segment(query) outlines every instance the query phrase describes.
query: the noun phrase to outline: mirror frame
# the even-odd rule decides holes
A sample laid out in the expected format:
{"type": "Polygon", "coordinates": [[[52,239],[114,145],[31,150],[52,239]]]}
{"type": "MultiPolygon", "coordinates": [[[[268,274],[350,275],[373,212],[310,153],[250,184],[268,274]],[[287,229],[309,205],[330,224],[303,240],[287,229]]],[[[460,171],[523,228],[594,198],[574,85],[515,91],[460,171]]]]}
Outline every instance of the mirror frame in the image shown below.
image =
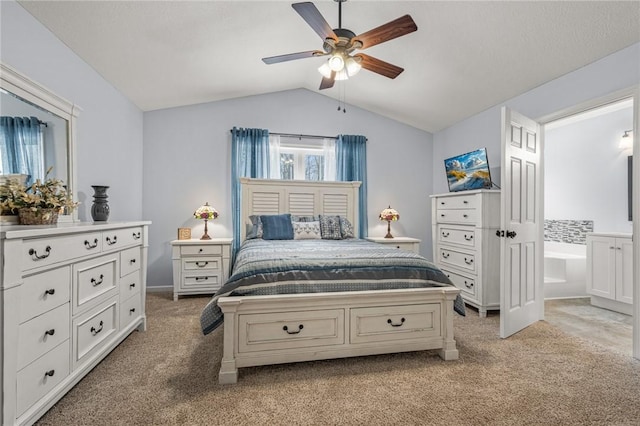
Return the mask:
{"type": "MultiPolygon", "coordinates": [[[[73,199],[77,201],[77,179],[76,156],[76,124],[81,108],[61,97],[45,87],[25,76],[10,66],[0,62],[0,88],[12,93],[29,102],[66,120],[67,124],[67,174],[66,185],[73,199]]],[[[59,222],[74,222],[78,220],[78,208],[74,210],[70,215],[59,215],[59,222]]]]}

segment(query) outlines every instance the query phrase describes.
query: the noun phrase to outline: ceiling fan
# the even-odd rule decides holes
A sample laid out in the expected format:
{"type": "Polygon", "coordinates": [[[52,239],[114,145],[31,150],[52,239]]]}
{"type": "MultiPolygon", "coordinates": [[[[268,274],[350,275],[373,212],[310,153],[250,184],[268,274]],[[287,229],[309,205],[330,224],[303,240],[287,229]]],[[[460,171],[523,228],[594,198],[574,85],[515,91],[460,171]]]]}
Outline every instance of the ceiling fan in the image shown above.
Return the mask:
{"type": "Polygon", "coordinates": [[[362,50],[370,47],[416,31],[417,26],[410,15],[406,15],[361,34],[357,35],[352,31],[342,27],[341,18],[342,14],[341,9],[343,0],[335,0],[339,5],[339,23],[337,29],[332,29],[313,3],[309,2],[295,3],[291,5],[323,40],[323,50],[313,50],[263,58],[263,62],[271,64],[312,57],[329,56],[328,60],[318,69],[323,76],[319,89],[325,89],[333,87],[335,80],[345,80],[354,75],[362,68],[366,69],[392,79],[396,78],[405,69],[362,53],[352,54],[357,50],[362,50]]]}

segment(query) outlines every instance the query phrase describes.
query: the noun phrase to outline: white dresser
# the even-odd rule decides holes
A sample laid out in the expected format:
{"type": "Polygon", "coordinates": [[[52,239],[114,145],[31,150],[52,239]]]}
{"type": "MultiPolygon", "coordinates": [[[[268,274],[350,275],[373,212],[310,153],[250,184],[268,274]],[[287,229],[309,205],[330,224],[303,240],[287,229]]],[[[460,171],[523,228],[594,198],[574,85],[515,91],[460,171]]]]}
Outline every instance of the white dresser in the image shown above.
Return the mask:
{"type": "Polygon", "coordinates": [[[587,292],[591,297],[591,304],[600,307],[629,315],[632,315],[633,305],[633,244],[631,234],[615,233],[587,233],[587,263],[586,280],[587,292]]]}
{"type": "Polygon", "coordinates": [[[0,226],[0,257],[2,261],[2,273],[0,277],[0,317],[2,341],[0,360],[2,386],[0,390],[0,418],[3,425],[32,424],[40,417],[135,329],[142,330],[146,328],[145,299],[148,229],[149,221],[99,224],[84,223],[53,226],[0,226]]]}
{"type": "Polygon", "coordinates": [[[432,195],[432,226],[434,262],[461,291],[462,296],[466,303],[477,308],[481,317],[485,317],[488,310],[500,310],[500,240],[496,235],[500,220],[500,190],[473,190],[469,191],[432,195]]]}

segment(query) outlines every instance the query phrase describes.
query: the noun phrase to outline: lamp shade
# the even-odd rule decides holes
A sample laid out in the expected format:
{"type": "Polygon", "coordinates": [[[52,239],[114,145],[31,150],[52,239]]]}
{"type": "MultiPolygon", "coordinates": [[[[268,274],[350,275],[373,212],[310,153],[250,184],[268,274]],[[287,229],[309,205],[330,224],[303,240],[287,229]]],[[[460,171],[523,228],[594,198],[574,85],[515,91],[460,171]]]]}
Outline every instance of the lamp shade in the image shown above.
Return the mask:
{"type": "Polygon", "coordinates": [[[385,209],[380,213],[379,218],[380,220],[389,221],[395,221],[399,220],[399,213],[394,209],[389,206],[389,207],[385,209]]]}
{"type": "Polygon", "coordinates": [[[208,229],[207,224],[208,220],[215,219],[219,216],[218,212],[211,206],[207,202],[198,208],[194,213],[194,218],[199,219],[204,219],[205,223],[204,233],[200,240],[209,240],[212,238],[208,234],[208,229]]]}

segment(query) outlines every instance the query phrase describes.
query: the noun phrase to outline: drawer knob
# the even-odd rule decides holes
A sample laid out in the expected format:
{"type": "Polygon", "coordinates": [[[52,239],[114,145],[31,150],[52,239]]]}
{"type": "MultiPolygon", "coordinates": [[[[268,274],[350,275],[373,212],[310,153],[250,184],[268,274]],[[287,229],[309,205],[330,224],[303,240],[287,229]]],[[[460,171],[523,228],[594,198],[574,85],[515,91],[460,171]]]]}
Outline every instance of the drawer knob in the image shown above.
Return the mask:
{"type": "Polygon", "coordinates": [[[463,204],[468,204],[468,201],[467,200],[463,200],[463,204]]]}
{"type": "Polygon", "coordinates": [[[130,260],[130,264],[135,264],[136,263],[136,259],[134,258],[130,260]]]}
{"type": "Polygon", "coordinates": [[[32,248],[28,252],[31,257],[32,255],[32,260],[35,261],[47,258],[51,254],[51,250],[52,250],[50,246],[47,246],[44,251],[44,254],[40,255],[38,255],[37,250],[32,248]]]}
{"type": "Polygon", "coordinates": [[[473,235],[469,235],[469,236],[465,234],[464,237],[464,238],[466,241],[470,241],[473,240],[473,235]]]}
{"type": "Polygon", "coordinates": [[[54,295],[55,293],[55,289],[47,289],[49,290],[45,290],[45,295],[54,295]]]}
{"type": "Polygon", "coordinates": [[[196,282],[197,281],[202,280],[207,280],[210,278],[207,276],[203,277],[195,277],[196,282]]]}
{"type": "Polygon", "coordinates": [[[388,319],[387,322],[389,324],[393,327],[399,327],[403,325],[405,321],[405,319],[403,316],[400,321],[400,323],[393,323],[392,319],[388,319]]]}
{"type": "Polygon", "coordinates": [[[445,214],[442,214],[439,216],[444,217],[445,217],[445,214]]]}
{"type": "Polygon", "coordinates": [[[133,239],[136,240],[141,238],[141,233],[139,232],[134,232],[132,235],[133,239]]]}
{"type": "Polygon", "coordinates": [[[131,308],[129,312],[132,313],[134,313],[136,309],[135,308],[131,308]]]}
{"type": "Polygon", "coordinates": [[[45,372],[45,377],[53,377],[55,373],[55,369],[54,371],[53,369],[45,372]]]}
{"type": "Polygon", "coordinates": [[[196,266],[200,267],[204,267],[208,265],[208,262],[196,262],[196,266]]]}
{"type": "Polygon", "coordinates": [[[84,244],[87,249],[92,249],[97,247],[98,245],[98,239],[96,238],[93,243],[92,245],[91,242],[87,240],[84,241],[84,244]]]}
{"type": "Polygon", "coordinates": [[[304,328],[303,324],[299,324],[298,326],[298,330],[293,331],[289,331],[288,326],[283,326],[283,330],[288,334],[293,335],[291,334],[296,334],[300,333],[303,328],[304,328]]]}
{"type": "Polygon", "coordinates": [[[131,285],[130,283],[130,288],[134,288],[136,285],[136,283],[132,283],[131,285]]]}
{"type": "Polygon", "coordinates": [[[103,283],[104,279],[104,275],[102,273],[99,278],[99,281],[92,277],[90,281],[94,287],[99,285],[103,283]]]}
{"type": "Polygon", "coordinates": [[[117,236],[114,236],[112,240],[110,237],[106,237],[106,241],[108,245],[113,245],[117,243],[117,236]]]}
{"type": "Polygon", "coordinates": [[[199,251],[199,253],[202,253],[203,252],[203,248],[200,248],[199,251]]]}
{"type": "Polygon", "coordinates": [[[464,218],[468,218],[468,215],[467,214],[463,214],[463,215],[464,218]]]}
{"type": "Polygon", "coordinates": [[[55,329],[52,329],[45,331],[45,336],[50,335],[48,336],[53,336],[55,333],[55,329]]]}
{"type": "Polygon", "coordinates": [[[94,336],[101,332],[103,329],[104,324],[102,320],[101,320],[98,328],[93,327],[92,326],[90,330],[91,332],[94,336]]]}
{"type": "Polygon", "coordinates": [[[441,201],[441,205],[445,205],[445,202],[443,201],[441,201]]]}
{"type": "Polygon", "coordinates": [[[464,260],[465,263],[469,265],[473,264],[474,261],[473,258],[468,259],[468,258],[465,257],[464,260]]]}

